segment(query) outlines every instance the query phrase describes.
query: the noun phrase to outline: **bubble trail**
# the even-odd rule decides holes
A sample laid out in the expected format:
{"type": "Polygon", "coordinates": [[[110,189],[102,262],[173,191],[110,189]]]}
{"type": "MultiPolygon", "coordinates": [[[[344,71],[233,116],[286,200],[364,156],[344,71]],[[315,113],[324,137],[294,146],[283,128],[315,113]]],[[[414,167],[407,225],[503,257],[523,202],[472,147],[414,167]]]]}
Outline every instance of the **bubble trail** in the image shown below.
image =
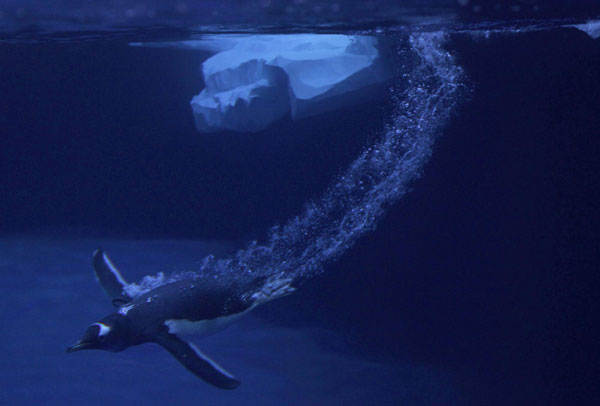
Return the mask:
{"type": "MultiPolygon", "coordinates": [[[[230,258],[216,259],[211,256],[205,258],[197,274],[216,277],[227,275],[258,277],[280,274],[294,279],[296,284],[321,272],[325,264],[332,262],[353,245],[359,237],[372,230],[387,208],[403,196],[407,191],[411,182],[420,176],[424,166],[431,156],[434,143],[460,99],[463,73],[452,55],[443,47],[446,36],[442,31],[410,34],[405,50],[400,51],[408,57],[410,67],[404,75],[406,87],[402,90],[392,86],[394,113],[378,140],[365,150],[320,198],[307,204],[302,214],[290,220],[285,225],[273,227],[266,243],[252,242],[230,258]]],[[[157,285],[192,276],[187,273],[170,276],[147,277],[140,285],[131,285],[136,290],[146,291],[157,285]]]]}

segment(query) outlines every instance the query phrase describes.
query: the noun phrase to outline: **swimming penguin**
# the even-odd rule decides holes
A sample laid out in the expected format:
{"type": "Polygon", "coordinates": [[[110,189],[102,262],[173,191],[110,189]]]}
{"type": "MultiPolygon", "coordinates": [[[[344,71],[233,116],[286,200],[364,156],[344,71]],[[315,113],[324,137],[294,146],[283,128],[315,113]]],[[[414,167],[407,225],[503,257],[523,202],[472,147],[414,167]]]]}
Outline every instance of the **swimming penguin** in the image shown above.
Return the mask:
{"type": "Polygon", "coordinates": [[[259,278],[245,284],[232,277],[208,278],[190,278],[163,285],[133,298],[127,291],[128,284],[103,250],[98,249],[93,254],[93,268],[98,281],[110,297],[117,310],[89,327],[79,341],[67,349],[67,353],[87,349],[98,349],[119,352],[130,346],[153,342],[162,346],[190,371],[212,385],[225,389],[235,389],[240,383],[234,376],[205,355],[193,344],[187,341],[182,337],[207,335],[221,330],[245,313],[262,303],[292,293],[295,289],[291,284],[291,279],[278,275],[268,278],[259,278]]]}

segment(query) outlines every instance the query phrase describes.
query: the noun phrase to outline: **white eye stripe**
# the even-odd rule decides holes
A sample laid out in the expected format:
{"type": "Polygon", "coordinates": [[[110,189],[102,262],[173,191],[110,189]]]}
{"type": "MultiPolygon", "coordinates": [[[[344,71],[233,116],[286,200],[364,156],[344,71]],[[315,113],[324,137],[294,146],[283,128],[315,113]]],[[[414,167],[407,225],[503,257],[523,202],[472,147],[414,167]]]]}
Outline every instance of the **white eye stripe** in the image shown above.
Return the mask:
{"type": "Polygon", "coordinates": [[[110,332],[111,328],[111,327],[106,325],[102,323],[95,323],[92,325],[96,325],[99,326],[100,330],[98,334],[98,336],[104,336],[108,334],[110,332]]]}

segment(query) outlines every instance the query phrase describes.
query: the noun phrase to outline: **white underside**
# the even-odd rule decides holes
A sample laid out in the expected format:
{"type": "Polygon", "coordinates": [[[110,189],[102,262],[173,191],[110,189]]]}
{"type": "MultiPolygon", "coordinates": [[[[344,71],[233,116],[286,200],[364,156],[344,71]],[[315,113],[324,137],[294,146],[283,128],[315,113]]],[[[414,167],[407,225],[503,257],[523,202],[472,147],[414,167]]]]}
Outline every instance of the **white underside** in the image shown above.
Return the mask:
{"type": "Polygon", "coordinates": [[[164,324],[168,327],[169,333],[184,337],[193,338],[201,337],[211,335],[221,331],[234,322],[250,309],[245,312],[239,313],[223,317],[208,320],[192,321],[184,319],[174,319],[166,320],[164,324]]]}

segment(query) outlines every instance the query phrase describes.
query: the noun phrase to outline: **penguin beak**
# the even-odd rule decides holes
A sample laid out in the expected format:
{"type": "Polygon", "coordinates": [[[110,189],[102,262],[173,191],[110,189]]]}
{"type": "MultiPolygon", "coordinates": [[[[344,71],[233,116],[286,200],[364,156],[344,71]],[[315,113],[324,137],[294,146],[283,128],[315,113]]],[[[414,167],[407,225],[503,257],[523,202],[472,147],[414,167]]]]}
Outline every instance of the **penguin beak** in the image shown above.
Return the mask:
{"type": "Polygon", "coordinates": [[[67,353],[70,353],[81,350],[94,348],[94,344],[89,342],[85,342],[79,341],[67,349],[66,350],[67,353]]]}

